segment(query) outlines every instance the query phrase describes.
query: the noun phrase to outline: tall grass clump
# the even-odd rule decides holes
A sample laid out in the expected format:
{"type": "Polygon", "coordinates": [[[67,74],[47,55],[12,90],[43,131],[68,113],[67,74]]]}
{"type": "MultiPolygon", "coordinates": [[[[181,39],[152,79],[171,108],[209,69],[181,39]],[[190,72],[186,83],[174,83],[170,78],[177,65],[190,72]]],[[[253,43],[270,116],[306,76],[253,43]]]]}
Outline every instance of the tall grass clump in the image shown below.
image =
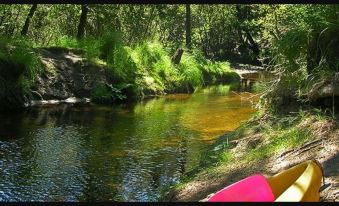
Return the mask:
{"type": "Polygon", "coordinates": [[[120,34],[115,32],[111,32],[109,33],[105,33],[98,37],[89,36],[81,39],[72,38],[66,36],[51,43],[50,46],[64,47],[72,49],[80,49],[83,53],[84,57],[90,61],[95,62],[99,61],[104,62],[109,70],[111,84],[105,85],[98,84],[92,92],[92,99],[97,102],[111,102],[116,99],[121,100],[126,99],[126,95],[121,94],[124,92],[129,94],[126,94],[130,96],[135,95],[134,86],[137,68],[130,55],[130,48],[123,45],[120,34]]]}
{"type": "Polygon", "coordinates": [[[203,74],[203,79],[205,84],[209,84],[219,82],[225,82],[229,83],[233,82],[238,81],[240,80],[240,76],[230,68],[230,63],[226,61],[220,62],[222,61],[215,61],[208,59],[206,59],[202,52],[202,51],[195,49],[191,52],[198,65],[203,74]]]}
{"type": "Polygon", "coordinates": [[[40,60],[38,56],[32,47],[32,43],[28,40],[24,38],[18,37],[1,37],[0,40],[0,104],[2,108],[12,108],[14,109],[22,106],[25,101],[25,99],[29,99],[30,88],[35,82],[37,77],[41,70],[42,66],[40,60]]]}
{"type": "Polygon", "coordinates": [[[204,85],[204,83],[216,82],[216,80],[222,78],[226,75],[234,77],[230,79],[236,79],[237,75],[232,72],[227,62],[213,62],[205,58],[202,53],[196,50],[192,52],[185,51],[179,64],[175,66],[171,61],[171,56],[159,41],[145,41],[135,45],[132,47],[124,46],[119,33],[111,32],[95,38],[88,37],[78,40],[73,38],[65,37],[55,41],[51,45],[55,46],[79,49],[83,51],[86,58],[90,60],[100,60],[106,63],[110,71],[112,83],[111,85],[98,85],[93,93],[94,98],[98,100],[100,95],[105,99],[118,95],[117,91],[123,91],[129,93],[127,96],[133,96],[142,97],[146,95],[159,95],[174,92],[193,92],[196,88],[204,85]]]}
{"type": "Polygon", "coordinates": [[[339,62],[338,55],[338,25],[339,21],[336,15],[338,7],[319,6],[317,10],[309,5],[302,5],[298,6],[288,6],[288,10],[285,18],[295,19],[295,21],[287,21],[286,28],[280,35],[279,38],[273,38],[269,52],[272,57],[271,65],[273,70],[277,77],[276,80],[265,83],[266,90],[262,99],[267,99],[262,105],[274,111],[279,111],[281,107],[300,105],[306,102],[313,102],[314,93],[316,94],[320,84],[326,81],[331,81],[334,73],[339,71],[338,68],[339,62]]]}
{"type": "Polygon", "coordinates": [[[137,67],[138,80],[138,85],[140,89],[143,93],[145,92],[158,93],[162,93],[166,91],[170,91],[175,88],[180,80],[179,74],[174,66],[171,61],[168,53],[159,42],[155,41],[150,42],[145,42],[141,43],[134,48],[130,50],[133,61],[136,63],[137,67]]]}
{"type": "Polygon", "coordinates": [[[116,81],[120,81],[133,82],[135,75],[136,67],[128,52],[129,48],[124,46],[121,40],[121,35],[116,32],[109,32],[102,35],[98,37],[90,36],[80,39],[72,37],[65,36],[52,42],[49,46],[65,47],[72,49],[79,49],[83,51],[84,57],[91,61],[102,60],[107,63],[116,81]]]}
{"type": "Polygon", "coordinates": [[[107,62],[107,63],[112,70],[113,75],[115,80],[119,82],[134,83],[135,80],[137,67],[130,54],[129,47],[123,45],[121,39],[121,35],[118,33],[108,33],[101,36],[100,41],[100,47],[98,48],[100,52],[99,58],[107,62]]]}
{"type": "Polygon", "coordinates": [[[181,87],[185,89],[187,90],[185,91],[191,91],[198,87],[202,86],[204,82],[203,77],[202,69],[202,65],[197,62],[193,55],[187,52],[184,52],[180,64],[178,65],[178,69],[183,80],[181,83],[181,87]]]}

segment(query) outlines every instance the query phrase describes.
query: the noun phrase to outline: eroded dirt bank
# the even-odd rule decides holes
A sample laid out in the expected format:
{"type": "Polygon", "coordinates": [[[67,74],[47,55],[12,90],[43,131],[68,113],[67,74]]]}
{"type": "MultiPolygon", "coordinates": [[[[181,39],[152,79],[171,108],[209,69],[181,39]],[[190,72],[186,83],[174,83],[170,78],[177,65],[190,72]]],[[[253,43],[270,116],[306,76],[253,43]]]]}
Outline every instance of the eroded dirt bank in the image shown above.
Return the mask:
{"type": "Polygon", "coordinates": [[[61,48],[41,48],[39,51],[40,58],[45,68],[45,72],[38,76],[36,86],[31,90],[35,100],[49,100],[53,99],[58,100],[63,100],[72,97],[90,98],[92,93],[96,86],[108,84],[111,80],[109,77],[109,71],[105,65],[95,64],[82,57],[80,51],[61,48]]]}

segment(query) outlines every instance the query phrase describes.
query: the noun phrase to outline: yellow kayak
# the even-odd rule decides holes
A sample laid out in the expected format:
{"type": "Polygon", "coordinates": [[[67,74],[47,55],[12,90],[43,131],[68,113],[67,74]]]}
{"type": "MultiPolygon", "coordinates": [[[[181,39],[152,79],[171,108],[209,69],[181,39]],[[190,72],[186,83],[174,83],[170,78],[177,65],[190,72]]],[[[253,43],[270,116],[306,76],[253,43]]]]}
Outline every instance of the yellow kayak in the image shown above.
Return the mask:
{"type": "Polygon", "coordinates": [[[319,201],[320,197],[319,190],[321,185],[321,181],[323,177],[323,172],[321,167],[319,163],[314,160],[309,160],[302,163],[281,172],[267,179],[270,186],[275,197],[276,197],[275,202],[310,202],[319,201]]]}

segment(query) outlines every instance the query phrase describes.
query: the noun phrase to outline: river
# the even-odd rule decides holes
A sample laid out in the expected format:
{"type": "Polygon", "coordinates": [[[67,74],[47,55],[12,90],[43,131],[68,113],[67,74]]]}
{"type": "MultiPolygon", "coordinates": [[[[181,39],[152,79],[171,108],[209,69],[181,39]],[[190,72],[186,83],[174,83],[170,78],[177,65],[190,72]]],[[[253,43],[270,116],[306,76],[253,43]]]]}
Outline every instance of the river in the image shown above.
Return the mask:
{"type": "Polygon", "coordinates": [[[117,106],[102,106],[87,104],[80,104],[72,105],[68,104],[34,107],[24,112],[8,115],[0,115],[0,201],[157,201],[165,188],[178,182],[183,173],[189,171],[197,165],[203,151],[225,132],[233,130],[250,117],[255,111],[252,104],[251,94],[246,92],[231,92],[229,85],[218,85],[203,88],[192,94],[175,94],[136,103],[117,106]]]}

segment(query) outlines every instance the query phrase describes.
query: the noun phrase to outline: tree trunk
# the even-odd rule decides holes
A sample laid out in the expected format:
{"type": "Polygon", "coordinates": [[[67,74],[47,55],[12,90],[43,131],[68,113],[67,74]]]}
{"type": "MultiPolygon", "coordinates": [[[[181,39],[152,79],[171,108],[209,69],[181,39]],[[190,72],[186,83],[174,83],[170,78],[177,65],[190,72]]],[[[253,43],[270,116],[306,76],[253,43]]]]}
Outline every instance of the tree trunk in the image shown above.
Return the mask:
{"type": "Polygon", "coordinates": [[[28,32],[29,27],[31,18],[32,18],[37,8],[37,4],[33,4],[25,21],[25,23],[21,31],[21,35],[24,36],[26,36],[28,32]]]}
{"type": "Polygon", "coordinates": [[[191,16],[190,5],[188,4],[186,4],[186,46],[190,51],[191,47],[191,16]]]}
{"type": "Polygon", "coordinates": [[[87,20],[88,7],[85,3],[84,5],[81,5],[81,13],[80,20],[78,26],[77,38],[79,39],[84,37],[85,29],[85,27],[87,20]]]}
{"type": "Polygon", "coordinates": [[[172,63],[175,64],[179,64],[183,53],[185,51],[181,48],[179,48],[171,58],[172,63]]]}
{"type": "Polygon", "coordinates": [[[319,34],[314,32],[311,36],[308,44],[307,53],[307,58],[306,56],[307,62],[307,70],[308,74],[311,74],[314,68],[319,64],[320,56],[320,52],[317,46],[318,36],[319,34]]]}
{"type": "Polygon", "coordinates": [[[250,45],[251,45],[250,47],[252,51],[253,51],[256,56],[258,56],[260,51],[259,48],[258,44],[254,41],[249,31],[247,29],[245,32],[248,40],[249,40],[250,45]]]}

